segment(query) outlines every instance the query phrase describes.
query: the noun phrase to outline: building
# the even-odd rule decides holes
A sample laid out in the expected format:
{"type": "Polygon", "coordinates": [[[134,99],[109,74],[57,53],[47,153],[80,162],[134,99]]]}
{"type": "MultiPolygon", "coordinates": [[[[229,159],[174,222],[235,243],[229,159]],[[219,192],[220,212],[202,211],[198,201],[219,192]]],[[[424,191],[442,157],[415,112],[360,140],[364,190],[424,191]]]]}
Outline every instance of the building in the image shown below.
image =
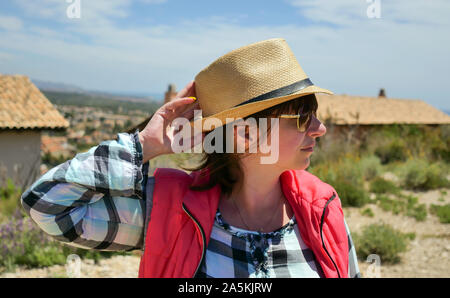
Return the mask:
{"type": "Polygon", "coordinates": [[[373,129],[381,126],[390,125],[426,125],[431,126],[450,125],[450,116],[421,100],[387,98],[385,90],[381,89],[378,97],[370,97],[343,95],[335,95],[317,94],[318,106],[318,117],[327,127],[327,138],[346,136],[352,138],[358,138],[366,136],[373,129]]]}
{"type": "MultiPolygon", "coordinates": [[[[387,98],[386,96],[370,97],[343,95],[333,95],[317,94],[317,98],[319,106],[318,113],[318,118],[322,121],[330,121],[334,124],[339,125],[379,125],[402,124],[413,124],[436,125],[450,124],[450,116],[421,100],[387,98]]],[[[380,94],[384,93],[383,89],[380,94]]]]}
{"type": "Polygon", "coordinates": [[[68,143],[68,137],[64,136],[55,136],[41,135],[41,152],[50,154],[56,156],[61,156],[67,159],[72,157],[76,152],[76,147],[68,143]]]}
{"type": "Polygon", "coordinates": [[[30,80],[28,77],[17,75],[0,75],[0,182],[0,186],[4,186],[8,178],[12,179],[15,185],[24,189],[31,185],[40,175],[41,155],[41,133],[45,131],[66,130],[69,126],[68,122],[30,80]]]}
{"type": "Polygon", "coordinates": [[[168,87],[168,89],[165,93],[164,103],[166,103],[175,98],[177,94],[175,85],[174,84],[170,84],[168,87]]]}

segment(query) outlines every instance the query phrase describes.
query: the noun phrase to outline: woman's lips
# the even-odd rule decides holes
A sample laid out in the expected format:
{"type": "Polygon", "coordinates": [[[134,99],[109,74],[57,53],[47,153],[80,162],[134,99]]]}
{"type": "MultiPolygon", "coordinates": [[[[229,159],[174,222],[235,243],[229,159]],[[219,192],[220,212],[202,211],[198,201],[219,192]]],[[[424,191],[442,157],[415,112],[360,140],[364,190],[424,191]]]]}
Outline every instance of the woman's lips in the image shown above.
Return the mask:
{"type": "Polygon", "coordinates": [[[303,151],[308,152],[313,152],[314,150],[313,151],[314,146],[309,146],[311,147],[307,147],[299,150],[303,151]]]}

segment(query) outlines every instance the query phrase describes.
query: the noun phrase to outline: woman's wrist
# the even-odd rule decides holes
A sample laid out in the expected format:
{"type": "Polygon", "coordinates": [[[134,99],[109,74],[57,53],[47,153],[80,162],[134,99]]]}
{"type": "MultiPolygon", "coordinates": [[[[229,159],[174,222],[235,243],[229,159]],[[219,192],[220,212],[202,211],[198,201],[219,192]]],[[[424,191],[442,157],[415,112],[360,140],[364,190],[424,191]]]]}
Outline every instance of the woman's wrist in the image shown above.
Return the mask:
{"type": "Polygon", "coordinates": [[[143,160],[142,161],[143,164],[156,157],[157,157],[159,154],[153,149],[157,147],[150,144],[150,141],[146,139],[142,132],[139,132],[139,141],[141,145],[142,151],[143,160]]]}

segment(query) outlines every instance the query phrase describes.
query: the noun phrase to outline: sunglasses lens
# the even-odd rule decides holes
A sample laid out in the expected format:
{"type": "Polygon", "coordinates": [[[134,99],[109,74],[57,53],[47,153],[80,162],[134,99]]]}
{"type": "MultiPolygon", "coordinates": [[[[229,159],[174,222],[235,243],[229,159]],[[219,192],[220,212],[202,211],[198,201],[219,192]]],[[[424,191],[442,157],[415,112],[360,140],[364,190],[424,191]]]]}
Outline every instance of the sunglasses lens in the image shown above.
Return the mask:
{"type": "Polygon", "coordinates": [[[305,132],[308,128],[311,122],[311,116],[308,114],[302,117],[297,118],[297,127],[300,133],[301,132],[305,132]]]}

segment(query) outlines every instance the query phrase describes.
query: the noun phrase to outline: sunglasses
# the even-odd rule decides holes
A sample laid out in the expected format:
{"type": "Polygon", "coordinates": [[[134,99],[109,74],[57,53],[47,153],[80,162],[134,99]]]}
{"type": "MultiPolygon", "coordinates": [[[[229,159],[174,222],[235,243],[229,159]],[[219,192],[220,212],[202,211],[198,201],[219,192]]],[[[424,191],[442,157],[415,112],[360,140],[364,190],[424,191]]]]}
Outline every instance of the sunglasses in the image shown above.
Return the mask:
{"type": "Polygon", "coordinates": [[[297,127],[298,131],[303,133],[304,132],[308,129],[311,123],[311,119],[312,119],[310,114],[303,114],[291,115],[283,114],[279,116],[279,118],[292,119],[296,118],[297,120],[297,127]]]}

